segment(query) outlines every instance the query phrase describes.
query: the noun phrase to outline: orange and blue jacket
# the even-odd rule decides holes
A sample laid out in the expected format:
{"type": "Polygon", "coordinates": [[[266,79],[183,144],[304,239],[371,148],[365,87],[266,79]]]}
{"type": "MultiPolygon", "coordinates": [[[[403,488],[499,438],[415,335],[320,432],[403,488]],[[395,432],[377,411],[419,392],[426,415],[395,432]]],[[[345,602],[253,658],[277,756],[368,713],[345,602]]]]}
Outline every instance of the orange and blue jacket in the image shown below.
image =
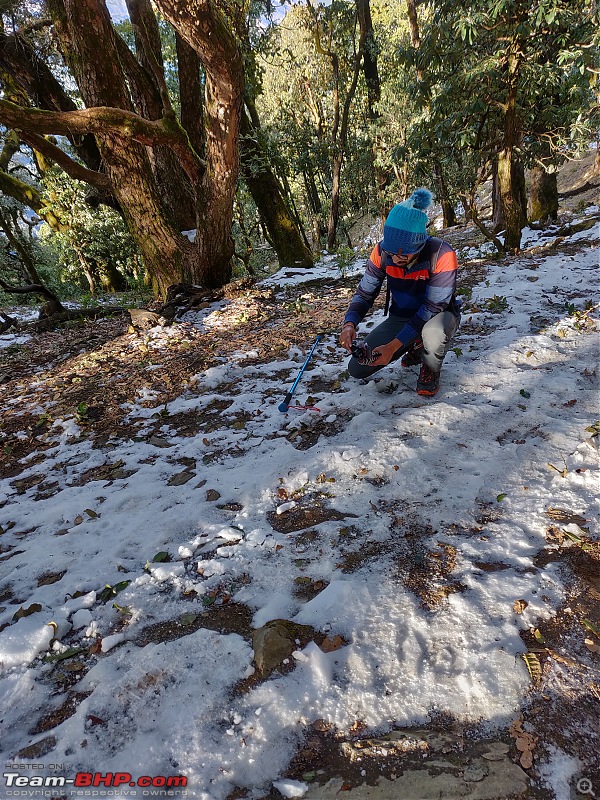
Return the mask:
{"type": "Polygon", "coordinates": [[[380,291],[386,277],[391,300],[390,314],[403,318],[404,324],[395,337],[405,346],[420,336],[423,326],[438,313],[448,310],[459,314],[459,305],[455,297],[457,269],[457,258],[455,252],[447,242],[435,237],[429,237],[415,262],[405,268],[394,265],[389,255],[381,250],[380,243],[375,246],[367,262],[365,272],[352,299],[343,322],[352,322],[357,326],[371,308],[380,291]]]}

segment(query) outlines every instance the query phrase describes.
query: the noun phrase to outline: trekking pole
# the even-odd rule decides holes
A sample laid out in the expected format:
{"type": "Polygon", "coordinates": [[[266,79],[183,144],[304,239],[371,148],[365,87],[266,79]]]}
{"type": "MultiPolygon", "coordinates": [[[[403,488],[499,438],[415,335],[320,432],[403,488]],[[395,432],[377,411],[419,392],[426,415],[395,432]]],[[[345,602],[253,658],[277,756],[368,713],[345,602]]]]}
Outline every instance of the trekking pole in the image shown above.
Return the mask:
{"type": "Polygon", "coordinates": [[[289,404],[292,398],[294,392],[319,342],[323,336],[320,333],[316,338],[314,343],[308,355],[295,380],[285,398],[278,408],[282,413],[286,413],[290,407],[289,404]]]}

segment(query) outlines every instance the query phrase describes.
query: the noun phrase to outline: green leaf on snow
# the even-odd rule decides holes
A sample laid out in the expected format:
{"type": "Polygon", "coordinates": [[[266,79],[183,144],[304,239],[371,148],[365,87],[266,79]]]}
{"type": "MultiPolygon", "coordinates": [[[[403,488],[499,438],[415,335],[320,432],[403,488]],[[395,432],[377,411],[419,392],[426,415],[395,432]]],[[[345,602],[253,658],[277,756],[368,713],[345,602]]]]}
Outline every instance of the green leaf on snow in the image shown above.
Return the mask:
{"type": "Polygon", "coordinates": [[[585,428],[586,431],[591,433],[593,438],[599,435],[600,435],[600,421],[596,421],[590,426],[585,428]]]}
{"type": "Polygon", "coordinates": [[[44,657],[43,661],[49,663],[53,663],[65,660],[66,659],[71,658],[81,653],[86,652],[84,648],[73,648],[69,648],[63,652],[50,655],[44,657]]]}

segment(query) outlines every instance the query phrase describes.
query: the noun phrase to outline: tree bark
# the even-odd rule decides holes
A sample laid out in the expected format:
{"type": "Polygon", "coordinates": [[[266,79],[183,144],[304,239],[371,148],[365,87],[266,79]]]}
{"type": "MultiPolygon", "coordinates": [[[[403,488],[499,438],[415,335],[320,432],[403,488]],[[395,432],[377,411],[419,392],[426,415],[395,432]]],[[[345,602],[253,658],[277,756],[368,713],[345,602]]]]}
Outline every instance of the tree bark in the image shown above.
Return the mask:
{"type": "Polygon", "coordinates": [[[548,172],[543,166],[536,164],[530,172],[529,217],[529,221],[544,224],[554,221],[558,218],[558,199],[557,172],[548,172]]]}
{"type": "Polygon", "coordinates": [[[24,182],[5,172],[0,169],[0,192],[16,199],[17,201],[30,208],[54,230],[60,231],[65,229],[60,220],[51,209],[47,207],[39,191],[33,186],[24,182]]]}
{"type": "Polygon", "coordinates": [[[505,227],[505,247],[509,250],[518,250],[520,246],[522,229],[526,223],[526,202],[524,168],[517,151],[520,138],[516,103],[519,72],[523,48],[514,40],[510,45],[507,56],[507,98],[504,115],[503,148],[498,155],[498,181],[505,227]]]}
{"type": "Polygon", "coordinates": [[[258,117],[253,107],[252,101],[248,98],[246,102],[247,110],[242,111],[241,124],[241,149],[242,175],[267,229],[270,241],[276,253],[281,266],[312,267],[313,263],[312,254],[303,239],[297,224],[289,211],[285,197],[279,182],[268,162],[267,156],[260,146],[260,131],[257,127],[258,117]]]}
{"type": "MultiPolygon", "coordinates": [[[[159,119],[164,115],[170,117],[173,113],[165,79],[160,30],[149,0],[125,0],[133,28],[137,60],[145,79],[138,88],[142,108],[141,115],[149,119],[159,119]]],[[[185,230],[195,227],[195,206],[194,191],[173,151],[166,147],[158,146],[149,152],[152,166],[156,173],[156,182],[161,199],[178,230],[185,230]]]]}
{"type": "Polygon", "coordinates": [[[370,119],[375,120],[381,115],[375,108],[375,104],[380,101],[381,89],[377,58],[379,53],[374,33],[369,0],[356,0],[356,4],[363,54],[363,72],[367,88],[368,111],[370,119]]]}
{"type": "Polygon", "coordinates": [[[244,88],[243,64],[240,46],[224,15],[211,0],[157,0],[157,6],[181,37],[197,52],[206,72],[205,106],[206,154],[207,167],[199,191],[202,203],[198,210],[197,227],[197,255],[202,268],[195,271],[201,273],[205,284],[211,288],[220,286],[230,280],[234,247],[231,231],[236,184],[239,170],[239,130],[244,88]]]}
{"type": "MultiPolygon", "coordinates": [[[[406,0],[407,4],[407,12],[411,34],[411,43],[414,50],[418,51],[420,47],[420,35],[415,0],[406,0]]],[[[417,68],[417,79],[422,82],[424,75],[422,69],[417,68]]]]}
{"type": "Polygon", "coordinates": [[[202,87],[200,80],[200,72],[201,64],[196,52],[176,31],[176,47],[177,53],[180,112],[181,123],[188,134],[190,142],[197,153],[202,157],[205,153],[205,147],[203,101],[202,87]]]}
{"type": "MultiPolygon", "coordinates": [[[[77,106],[64,89],[48,67],[35,52],[27,40],[17,34],[8,36],[0,31],[0,72],[5,72],[31,100],[33,105],[45,110],[66,111],[76,110],[77,106]]],[[[102,167],[100,154],[93,136],[74,137],[66,134],[77,153],[88,168],[94,171],[101,171],[102,167]]]]}
{"type": "Polygon", "coordinates": [[[66,311],[55,294],[42,284],[35,284],[19,287],[14,287],[8,284],[0,278],[0,286],[5,292],[15,294],[35,294],[46,298],[46,302],[40,312],[40,317],[45,316],[51,316],[55,314],[66,313],[66,311]]]}
{"type": "Polygon", "coordinates": [[[442,207],[443,215],[443,224],[445,228],[451,227],[457,225],[457,221],[454,206],[450,199],[442,168],[440,163],[436,161],[434,164],[434,170],[436,178],[438,199],[442,207]]]}
{"type": "MultiPolygon", "coordinates": [[[[338,132],[337,126],[335,123],[332,133],[333,150],[332,165],[332,179],[331,208],[328,225],[327,247],[332,251],[335,247],[337,228],[339,220],[339,209],[341,173],[347,141],[348,133],[350,108],[355,94],[359,76],[362,56],[361,49],[354,56],[355,61],[352,80],[346,94],[338,132]]],[[[339,85],[339,64],[337,60],[334,66],[335,82],[339,85]]],[[[339,111],[336,111],[336,118],[339,118],[339,111]]],[[[337,91],[334,92],[337,98],[337,91]]]]}
{"type": "Polygon", "coordinates": [[[498,165],[497,158],[494,158],[492,165],[492,229],[495,234],[504,229],[504,221],[498,177],[498,165]]]}

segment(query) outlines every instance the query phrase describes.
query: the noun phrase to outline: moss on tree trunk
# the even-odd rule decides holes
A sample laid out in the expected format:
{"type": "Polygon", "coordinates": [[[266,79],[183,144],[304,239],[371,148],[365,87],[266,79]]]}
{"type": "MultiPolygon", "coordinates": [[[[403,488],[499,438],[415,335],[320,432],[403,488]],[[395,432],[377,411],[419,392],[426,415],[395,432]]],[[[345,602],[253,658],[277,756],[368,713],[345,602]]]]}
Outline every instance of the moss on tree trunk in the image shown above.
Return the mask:
{"type": "Polygon", "coordinates": [[[251,113],[242,110],[241,125],[241,159],[244,180],[257,207],[268,233],[269,239],[276,253],[281,266],[311,267],[313,263],[312,253],[302,237],[300,230],[288,207],[283,190],[268,161],[268,156],[262,149],[259,142],[260,131],[257,127],[257,118],[252,112],[251,102],[247,100],[251,113]]]}
{"type": "Polygon", "coordinates": [[[557,176],[556,172],[548,172],[540,165],[535,165],[530,172],[530,187],[528,217],[530,222],[538,222],[546,224],[557,219],[558,215],[558,199],[557,176]]]}

